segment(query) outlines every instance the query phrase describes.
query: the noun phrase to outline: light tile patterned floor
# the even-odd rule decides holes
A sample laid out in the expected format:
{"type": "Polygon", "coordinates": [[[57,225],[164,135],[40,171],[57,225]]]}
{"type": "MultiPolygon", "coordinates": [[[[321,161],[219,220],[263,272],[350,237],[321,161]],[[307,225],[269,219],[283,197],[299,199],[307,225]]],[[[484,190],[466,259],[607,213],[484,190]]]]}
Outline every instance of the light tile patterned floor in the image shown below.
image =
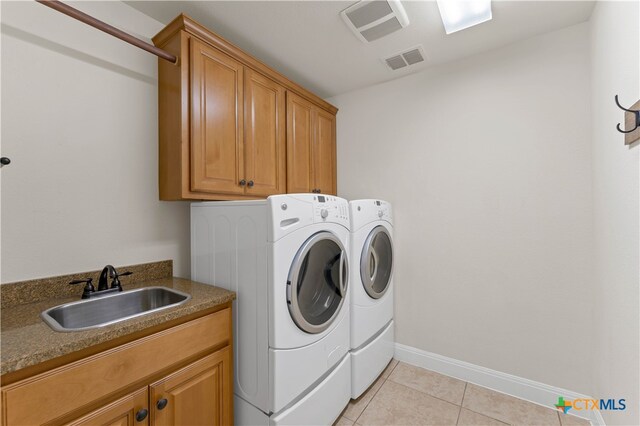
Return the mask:
{"type": "Polygon", "coordinates": [[[374,383],[358,400],[352,400],[345,409],[334,426],[371,425],[444,425],[479,426],[491,425],[582,426],[590,426],[589,422],[578,417],[565,415],[556,410],[544,407],[431,371],[393,360],[374,383]]]}

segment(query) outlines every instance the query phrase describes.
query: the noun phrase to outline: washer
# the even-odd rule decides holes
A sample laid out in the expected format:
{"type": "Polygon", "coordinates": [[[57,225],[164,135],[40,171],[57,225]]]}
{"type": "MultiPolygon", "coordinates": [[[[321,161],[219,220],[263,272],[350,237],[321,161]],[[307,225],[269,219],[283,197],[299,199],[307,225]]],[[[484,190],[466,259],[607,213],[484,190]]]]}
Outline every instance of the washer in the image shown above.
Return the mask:
{"type": "Polygon", "coordinates": [[[393,291],[393,268],[394,262],[392,209],[390,204],[384,201],[367,199],[350,201],[349,205],[351,224],[350,242],[351,286],[351,341],[350,345],[351,363],[351,395],[354,399],[360,396],[376,379],[392,359],[394,352],[393,291]]]}
{"type": "Polygon", "coordinates": [[[347,201],[338,197],[315,194],[289,194],[270,197],[266,200],[193,203],[191,207],[191,275],[193,280],[226,288],[237,293],[234,309],[235,424],[332,424],[349,401],[350,393],[349,311],[350,307],[348,246],[349,242],[349,211],[347,201]]]}

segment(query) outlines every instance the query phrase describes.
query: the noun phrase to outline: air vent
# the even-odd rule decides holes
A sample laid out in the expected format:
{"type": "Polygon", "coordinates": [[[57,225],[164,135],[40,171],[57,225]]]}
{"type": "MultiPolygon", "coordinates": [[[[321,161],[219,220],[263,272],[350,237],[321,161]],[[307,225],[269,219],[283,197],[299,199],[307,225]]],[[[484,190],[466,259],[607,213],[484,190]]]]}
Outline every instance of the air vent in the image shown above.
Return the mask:
{"type": "Polygon", "coordinates": [[[407,66],[407,64],[401,55],[398,55],[393,57],[385,59],[385,60],[387,64],[392,70],[396,70],[407,66]]]}
{"type": "Polygon", "coordinates": [[[418,46],[384,59],[383,60],[390,69],[395,70],[416,64],[420,63],[425,61],[425,55],[422,46],[418,46]]]}
{"type": "Polygon", "coordinates": [[[407,26],[409,22],[408,18],[403,6],[399,0],[377,0],[367,1],[363,0],[342,11],[341,15],[346,24],[358,39],[366,43],[376,40],[401,29],[407,26]]]}

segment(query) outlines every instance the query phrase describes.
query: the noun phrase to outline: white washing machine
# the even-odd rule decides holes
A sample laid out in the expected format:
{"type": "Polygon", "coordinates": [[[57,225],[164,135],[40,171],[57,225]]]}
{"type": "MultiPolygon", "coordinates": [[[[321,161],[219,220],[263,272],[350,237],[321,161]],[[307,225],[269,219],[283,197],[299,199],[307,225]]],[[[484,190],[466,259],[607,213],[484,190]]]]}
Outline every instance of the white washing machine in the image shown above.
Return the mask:
{"type": "Polygon", "coordinates": [[[351,361],[351,395],[354,399],[360,396],[377,378],[393,357],[394,352],[393,289],[393,222],[391,204],[380,200],[354,200],[349,203],[351,222],[350,245],[351,283],[351,343],[350,347],[351,361]]]}
{"type": "Polygon", "coordinates": [[[348,262],[349,214],[347,201],[337,197],[314,194],[290,194],[270,197],[266,200],[192,203],[191,208],[191,279],[235,291],[234,316],[235,424],[274,425],[332,424],[350,399],[349,316],[350,305],[348,262]]]}

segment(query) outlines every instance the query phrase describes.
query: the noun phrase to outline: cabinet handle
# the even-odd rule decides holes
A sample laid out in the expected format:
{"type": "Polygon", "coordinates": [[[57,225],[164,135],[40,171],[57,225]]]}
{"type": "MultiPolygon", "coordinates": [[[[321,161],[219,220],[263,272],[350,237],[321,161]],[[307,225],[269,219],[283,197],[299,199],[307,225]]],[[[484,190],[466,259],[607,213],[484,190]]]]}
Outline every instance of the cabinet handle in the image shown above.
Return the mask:
{"type": "Polygon", "coordinates": [[[168,402],[169,401],[165,398],[161,398],[163,399],[158,400],[156,406],[158,410],[162,410],[163,409],[167,406],[168,402]]]}
{"type": "Polygon", "coordinates": [[[241,186],[245,186],[247,182],[245,181],[247,180],[243,179],[242,180],[241,179],[239,183],[240,185],[241,186]]]}
{"type": "Polygon", "coordinates": [[[247,187],[253,187],[254,185],[254,181],[252,180],[250,180],[247,185],[249,186],[247,187]]]}
{"type": "Polygon", "coordinates": [[[316,193],[321,193],[321,189],[318,188],[316,191],[318,192],[316,193]]]}
{"type": "Polygon", "coordinates": [[[141,422],[146,419],[146,418],[148,414],[148,410],[143,408],[138,411],[135,416],[137,422],[141,422]]]}

